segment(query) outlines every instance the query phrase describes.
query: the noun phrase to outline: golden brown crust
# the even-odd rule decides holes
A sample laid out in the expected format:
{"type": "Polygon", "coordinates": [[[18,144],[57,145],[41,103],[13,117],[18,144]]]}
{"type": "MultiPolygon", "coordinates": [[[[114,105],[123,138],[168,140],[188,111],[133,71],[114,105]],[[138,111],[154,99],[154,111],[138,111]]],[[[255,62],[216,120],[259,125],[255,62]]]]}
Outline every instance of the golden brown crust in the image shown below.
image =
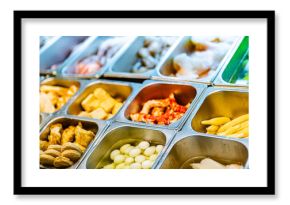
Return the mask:
{"type": "Polygon", "coordinates": [[[82,153],[82,151],[78,145],[74,143],[68,142],[62,145],[61,153],[62,152],[64,152],[66,150],[74,150],[80,153],[82,153]]]}
{"type": "Polygon", "coordinates": [[[68,158],[61,156],[60,157],[56,157],[53,164],[56,168],[65,168],[69,167],[73,165],[73,162],[68,158]]]}
{"type": "Polygon", "coordinates": [[[49,145],[47,149],[51,149],[55,150],[59,152],[61,152],[62,146],[60,145],[49,145]]]}
{"type": "Polygon", "coordinates": [[[75,150],[67,150],[63,151],[61,155],[64,157],[66,157],[70,159],[71,161],[75,162],[80,159],[81,155],[81,153],[75,150]]]}
{"type": "Polygon", "coordinates": [[[40,164],[47,166],[53,166],[55,158],[55,157],[52,156],[47,154],[41,154],[40,157],[40,164]]]}
{"type": "Polygon", "coordinates": [[[53,149],[49,149],[44,152],[44,153],[48,155],[50,155],[54,157],[56,157],[60,156],[61,153],[58,151],[53,149]]]}
{"type": "Polygon", "coordinates": [[[47,150],[47,149],[49,145],[50,144],[46,141],[44,141],[40,140],[40,150],[44,151],[47,150]]]}

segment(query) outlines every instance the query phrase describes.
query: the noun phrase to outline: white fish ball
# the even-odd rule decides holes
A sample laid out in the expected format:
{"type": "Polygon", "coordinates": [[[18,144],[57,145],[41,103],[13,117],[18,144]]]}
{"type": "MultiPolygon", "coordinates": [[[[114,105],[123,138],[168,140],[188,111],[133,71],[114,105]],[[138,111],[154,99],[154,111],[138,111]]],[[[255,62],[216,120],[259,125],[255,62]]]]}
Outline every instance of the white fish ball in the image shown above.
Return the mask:
{"type": "Polygon", "coordinates": [[[146,160],[142,162],[142,168],[145,169],[150,169],[152,167],[153,163],[153,162],[149,160],[146,160]]]}
{"type": "Polygon", "coordinates": [[[118,154],[120,155],[116,155],[114,159],[114,163],[116,164],[119,164],[125,161],[125,157],[126,156],[122,155],[118,154]]]}
{"type": "Polygon", "coordinates": [[[129,153],[129,156],[134,157],[138,156],[141,152],[141,149],[137,148],[132,149],[129,153]]]}
{"type": "Polygon", "coordinates": [[[162,145],[157,145],[156,148],[156,152],[159,153],[161,152],[164,146],[162,145]]]}
{"type": "Polygon", "coordinates": [[[150,146],[149,142],[145,141],[143,141],[139,143],[138,146],[140,149],[144,150],[150,146]]]}
{"type": "Polygon", "coordinates": [[[132,157],[127,157],[125,160],[125,164],[128,165],[132,164],[134,162],[134,158],[132,157]]]}
{"type": "Polygon", "coordinates": [[[155,146],[152,146],[148,147],[146,150],[145,148],[144,154],[145,156],[149,156],[153,155],[156,149],[155,146]]]}
{"type": "Polygon", "coordinates": [[[135,147],[130,145],[131,146],[129,146],[124,150],[124,154],[127,154],[128,155],[132,149],[136,148],[135,147]]]}
{"type": "Polygon", "coordinates": [[[126,144],[122,146],[121,145],[120,151],[121,153],[125,153],[125,150],[130,146],[132,146],[130,144],[126,144]]]}
{"type": "Polygon", "coordinates": [[[142,155],[139,155],[135,157],[135,162],[137,162],[141,163],[146,160],[146,157],[142,155]]]}
{"type": "Polygon", "coordinates": [[[110,155],[110,157],[113,161],[115,157],[116,156],[120,154],[120,151],[118,150],[113,150],[110,155]]]}
{"type": "Polygon", "coordinates": [[[137,163],[134,163],[130,165],[130,169],[141,169],[142,168],[141,164],[136,162],[137,163]]]}

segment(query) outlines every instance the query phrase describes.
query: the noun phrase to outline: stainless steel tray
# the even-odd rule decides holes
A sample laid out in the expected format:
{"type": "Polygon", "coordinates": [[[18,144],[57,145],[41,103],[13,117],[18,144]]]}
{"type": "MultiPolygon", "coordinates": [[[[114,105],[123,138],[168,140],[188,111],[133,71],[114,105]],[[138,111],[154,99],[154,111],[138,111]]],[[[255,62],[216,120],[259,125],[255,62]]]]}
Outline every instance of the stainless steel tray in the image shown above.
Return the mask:
{"type": "Polygon", "coordinates": [[[40,49],[40,74],[45,75],[45,74],[56,75],[59,69],[60,69],[74,57],[78,52],[78,50],[86,40],[88,36],[63,36],[59,37],[56,37],[52,39],[45,45],[40,49]],[[52,64],[53,65],[57,65],[55,69],[51,69],[52,64]]]}
{"type": "Polygon", "coordinates": [[[231,53],[231,54],[225,63],[225,64],[216,77],[213,83],[214,85],[219,86],[231,86],[244,87],[248,87],[248,84],[243,84],[235,82],[233,82],[237,80],[238,76],[242,70],[242,64],[244,60],[248,55],[249,51],[249,39],[246,35],[237,47],[235,51],[236,52],[231,53]]]}
{"type": "Polygon", "coordinates": [[[124,51],[132,42],[134,38],[128,38],[128,40],[115,54],[100,70],[92,74],[87,74],[81,75],[83,74],[76,74],[72,72],[75,68],[76,63],[82,59],[91,55],[95,54],[101,44],[105,41],[111,38],[113,38],[113,36],[93,36],[88,39],[88,43],[86,45],[78,54],[78,55],[73,58],[64,66],[60,69],[59,70],[57,74],[58,76],[74,78],[100,78],[108,68],[116,59],[120,55],[124,52],[124,51]]]}
{"type": "MultiPolygon", "coordinates": [[[[63,124],[63,126],[73,125],[77,125],[78,122],[82,122],[83,126],[87,129],[95,132],[96,133],[95,137],[88,146],[87,148],[80,159],[73,165],[68,168],[73,169],[77,168],[83,159],[87,154],[94,142],[98,140],[99,136],[105,131],[108,125],[104,122],[94,119],[83,119],[75,116],[63,115],[54,115],[54,117],[50,119],[48,123],[42,124],[40,131],[40,138],[44,138],[48,135],[49,131],[49,128],[52,124],[59,123],[63,124]]],[[[44,168],[49,168],[47,167],[41,167],[44,168]]]]}
{"type": "Polygon", "coordinates": [[[177,134],[164,153],[158,163],[156,167],[158,169],[191,169],[190,164],[198,162],[203,158],[208,157],[219,162],[223,164],[230,164],[240,163],[245,167],[243,168],[248,168],[248,143],[244,140],[230,138],[226,139],[222,137],[214,136],[209,136],[201,134],[194,134],[188,131],[182,131],[177,134]]]}
{"type": "MultiPolygon", "coordinates": [[[[126,102],[130,99],[130,96],[137,92],[141,86],[141,84],[129,82],[120,81],[106,80],[94,79],[92,80],[82,80],[83,84],[82,88],[80,89],[79,90],[78,94],[73,97],[66,105],[63,109],[63,113],[66,114],[73,115],[77,116],[77,115],[82,109],[80,105],[83,99],[84,99],[97,88],[102,88],[106,90],[111,96],[120,97],[124,99],[125,99],[123,106],[124,106],[126,102]]],[[[116,118],[116,117],[121,110],[121,108],[113,117],[107,120],[102,120],[108,123],[109,123],[113,122],[116,118]]],[[[92,119],[90,118],[83,117],[81,118],[88,119],[92,119]]]]}
{"type": "Polygon", "coordinates": [[[199,79],[188,79],[180,77],[173,77],[169,75],[173,72],[173,70],[172,63],[175,56],[181,53],[192,53],[193,51],[191,47],[189,44],[191,38],[190,36],[186,36],[179,40],[174,49],[172,49],[171,53],[164,58],[162,60],[158,66],[156,68],[157,76],[152,76],[152,79],[160,80],[175,81],[188,81],[192,82],[208,84],[212,84],[213,81],[218,73],[222,68],[227,60],[231,55],[232,52],[234,52],[237,46],[240,43],[241,39],[240,37],[237,37],[236,41],[233,43],[231,47],[227,53],[221,61],[215,72],[214,71],[212,75],[199,79]]]}
{"type": "Polygon", "coordinates": [[[192,109],[198,101],[200,96],[206,88],[206,85],[190,83],[191,82],[173,82],[159,81],[145,80],[143,84],[139,91],[132,94],[120,111],[116,118],[116,121],[132,124],[141,125],[152,127],[166,128],[171,129],[181,129],[183,123],[186,119],[192,109]],[[135,122],[130,120],[128,116],[132,113],[135,113],[139,111],[142,103],[148,100],[152,99],[156,99],[167,98],[171,92],[175,93],[176,100],[185,105],[189,102],[192,102],[189,108],[182,118],[175,122],[169,125],[159,125],[149,124],[141,122],[135,122]]]}
{"type": "MultiPolygon", "coordinates": [[[[151,70],[147,71],[143,73],[132,73],[129,71],[133,68],[132,67],[137,60],[137,54],[139,50],[143,47],[144,43],[145,36],[139,36],[134,39],[134,40],[124,51],[108,69],[104,74],[105,77],[123,78],[140,79],[149,79],[154,75],[158,75],[156,74],[156,70],[155,68],[151,70]]],[[[168,50],[163,58],[165,58],[167,54],[171,53],[173,48],[176,46],[174,45],[178,42],[178,38],[175,43],[168,50]]],[[[161,62],[162,62],[162,58],[160,60],[156,66],[161,62]]]]}
{"type": "Polygon", "coordinates": [[[165,152],[166,148],[170,143],[177,131],[172,130],[157,128],[150,128],[145,126],[135,125],[123,123],[118,123],[116,122],[107,129],[105,133],[102,134],[94,144],[87,155],[82,161],[78,168],[83,169],[94,169],[98,164],[98,168],[102,167],[106,163],[108,163],[109,159],[110,152],[114,149],[118,148],[127,143],[135,143],[144,140],[151,142],[153,144],[160,144],[164,145],[164,149],[160,153],[152,167],[154,169],[164,152],[165,152]]]}

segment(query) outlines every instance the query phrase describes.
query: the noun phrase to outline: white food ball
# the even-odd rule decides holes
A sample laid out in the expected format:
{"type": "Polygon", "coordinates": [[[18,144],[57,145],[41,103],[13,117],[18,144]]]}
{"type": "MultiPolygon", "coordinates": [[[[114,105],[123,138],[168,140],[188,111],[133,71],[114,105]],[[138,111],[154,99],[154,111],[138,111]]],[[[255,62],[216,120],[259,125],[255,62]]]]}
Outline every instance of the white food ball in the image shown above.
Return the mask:
{"type": "Polygon", "coordinates": [[[147,147],[149,148],[145,149],[144,154],[146,156],[152,156],[150,155],[154,154],[155,150],[156,150],[155,146],[150,146],[152,147],[147,147]]]}
{"type": "Polygon", "coordinates": [[[138,156],[141,152],[142,151],[138,148],[136,148],[132,149],[129,153],[129,156],[134,157],[138,156]]]}
{"type": "Polygon", "coordinates": [[[137,162],[141,163],[146,160],[146,157],[143,155],[139,155],[135,157],[135,162],[137,162]]]}
{"type": "Polygon", "coordinates": [[[130,169],[141,169],[142,167],[140,163],[134,163],[130,165],[130,169]]]}
{"type": "Polygon", "coordinates": [[[116,155],[114,159],[114,163],[116,164],[119,164],[125,161],[125,157],[126,156],[122,155],[118,154],[120,155],[116,155]]]}
{"type": "Polygon", "coordinates": [[[118,150],[113,150],[110,155],[110,157],[113,161],[115,157],[116,156],[120,154],[120,151],[118,150]]]}
{"type": "Polygon", "coordinates": [[[157,145],[156,148],[156,152],[159,153],[161,152],[164,146],[162,145],[157,145]]]}
{"type": "Polygon", "coordinates": [[[152,167],[153,163],[153,162],[149,160],[146,160],[142,162],[142,168],[145,169],[150,169],[152,167]]]}
{"type": "Polygon", "coordinates": [[[126,167],[125,163],[121,163],[117,165],[116,168],[117,169],[125,169],[126,167]]]}
{"type": "Polygon", "coordinates": [[[132,149],[136,148],[135,147],[130,145],[131,146],[127,147],[124,151],[125,152],[123,153],[128,155],[132,149]]]}
{"type": "Polygon", "coordinates": [[[158,156],[157,154],[154,154],[150,156],[149,159],[150,160],[154,162],[158,156]]]}
{"type": "Polygon", "coordinates": [[[111,164],[109,164],[103,167],[103,169],[115,169],[115,164],[113,163],[111,164]]]}
{"type": "Polygon", "coordinates": [[[132,146],[130,144],[126,144],[122,146],[121,145],[120,152],[124,154],[125,154],[125,150],[130,146],[132,146]]]}
{"type": "Polygon", "coordinates": [[[125,164],[128,165],[132,164],[134,162],[134,158],[132,157],[127,157],[125,160],[125,164]]]}
{"type": "Polygon", "coordinates": [[[138,146],[140,149],[144,150],[150,146],[149,142],[145,141],[143,141],[139,143],[138,146]]]}

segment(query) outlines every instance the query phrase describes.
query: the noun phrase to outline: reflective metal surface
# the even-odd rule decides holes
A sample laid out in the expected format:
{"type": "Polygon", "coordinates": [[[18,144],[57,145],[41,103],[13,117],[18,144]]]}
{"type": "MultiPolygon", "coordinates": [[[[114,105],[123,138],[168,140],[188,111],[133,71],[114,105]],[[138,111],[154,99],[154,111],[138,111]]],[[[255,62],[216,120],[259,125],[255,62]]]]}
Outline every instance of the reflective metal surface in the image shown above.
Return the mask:
{"type": "Polygon", "coordinates": [[[122,122],[143,125],[152,127],[156,127],[174,129],[181,129],[182,123],[187,117],[190,111],[194,106],[197,103],[198,99],[206,87],[205,85],[199,84],[185,83],[158,81],[151,81],[149,80],[144,82],[138,93],[132,95],[123,107],[121,111],[118,115],[116,119],[117,121],[122,122]],[[160,99],[167,98],[173,92],[178,103],[182,105],[186,105],[187,103],[191,103],[191,104],[184,116],[175,122],[168,125],[157,125],[140,122],[135,122],[130,119],[130,114],[139,112],[141,110],[143,103],[149,100],[154,99],[160,99]]]}
{"type": "Polygon", "coordinates": [[[64,126],[62,127],[67,127],[71,125],[76,126],[80,121],[82,124],[84,129],[92,131],[95,133],[95,137],[90,143],[80,159],[75,163],[70,168],[74,169],[78,167],[80,163],[92,146],[99,136],[106,128],[106,123],[100,121],[87,119],[85,120],[81,118],[76,117],[67,115],[58,115],[60,116],[56,116],[52,119],[44,126],[41,128],[40,133],[40,139],[46,139],[50,131],[50,129],[49,129],[51,125],[56,123],[60,123],[64,126]]]}
{"type": "MultiPolygon", "coordinates": [[[[128,143],[135,144],[141,141],[147,141],[151,144],[155,145],[159,144],[164,145],[166,148],[172,139],[176,132],[172,130],[150,128],[142,126],[126,124],[122,123],[114,123],[114,125],[111,125],[103,135],[99,139],[95,144],[88,155],[82,162],[79,168],[84,168],[88,169],[101,168],[106,165],[110,163],[110,154],[113,149],[119,148],[123,145],[128,143]]],[[[165,150],[164,148],[158,157],[152,167],[154,169],[157,163],[163,154],[165,150]]]]}

